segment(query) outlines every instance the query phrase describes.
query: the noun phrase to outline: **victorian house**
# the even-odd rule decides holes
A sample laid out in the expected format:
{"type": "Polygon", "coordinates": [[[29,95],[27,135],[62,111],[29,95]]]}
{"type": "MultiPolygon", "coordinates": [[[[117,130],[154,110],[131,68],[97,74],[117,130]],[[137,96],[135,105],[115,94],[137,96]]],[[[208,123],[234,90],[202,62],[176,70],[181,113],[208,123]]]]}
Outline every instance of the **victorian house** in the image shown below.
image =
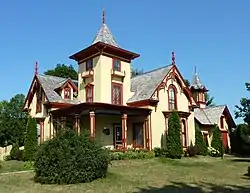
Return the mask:
{"type": "Polygon", "coordinates": [[[235,125],[227,106],[206,107],[205,98],[205,93],[207,90],[200,82],[196,72],[191,87],[186,84],[175,62],[174,52],[172,55],[172,63],[168,65],[164,66],[131,78],[131,64],[133,60],[139,58],[139,54],[127,50],[118,45],[106,23],[104,14],[102,25],[91,45],[77,52],[69,57],[78,64],[78,80],[67,79],[35,73],[34,77],[27,95],[24,110],[28,111],[30,115],[36,119],[38,123],[40,142],[54,137],[59,126],[62,127],[69,125],[78,132],[88,130],[91,138],[94,138],[104,146],[112,148],[146,148],[149,150],[155,147],[160,147],[162,134],[166,133],[168,129],[168,117],[173,110],[178,112],[181,124],[181,134],[182,144],[184,148],[195,142],[195,123],[200,124],[204,137],[209,146],[212,138],[212,128],[214,124],[219,124],[223,134],[223,139],[227,140],[224,144],[230,147],[228,132],[235,125]]]}

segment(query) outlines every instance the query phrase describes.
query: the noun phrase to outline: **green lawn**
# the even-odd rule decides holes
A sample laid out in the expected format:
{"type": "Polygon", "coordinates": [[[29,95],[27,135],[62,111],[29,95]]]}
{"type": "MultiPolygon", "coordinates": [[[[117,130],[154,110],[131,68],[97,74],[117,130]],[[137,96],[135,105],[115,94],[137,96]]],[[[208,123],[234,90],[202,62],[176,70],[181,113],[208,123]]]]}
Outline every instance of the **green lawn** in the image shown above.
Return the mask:
{"type": "Polygon", "coordinates": [[[24,164],[25,166],[25,162],[20,161],[16,161],[12,160],[13,161],[8,161],[0,162],[0,163],[2,167],[0,169],[0,174],[3,173],[11,172],[22,171],[27,170],[26,168],[25,170],[24,164]]]}
{"type": "Polygon", "coordinates": [[[114,192],[114,193],[137,192],[165,193],[168,192],[173,193],[177,192],[186,193],[192,192],[196,193],[211,192],[219,193],[224,192],[250,192],[250,181],[244,176],[250,163],[250,159],[248,160],[233,158],[226,158],[222,160],[219,158],[184,158],[180,160],[161,159],[139,160],[114,161],[110,167],[108,177],[104,179],[97,180],[91,183],[74,185],[41,185],[33,182],[32,179],[34,174],[32,172],[16,174],[0,174],[0,192],[9,193],[28,193],[32,192],[36,193],[63,192],[79,193],[83,192],[90,193],[114,192]]]}

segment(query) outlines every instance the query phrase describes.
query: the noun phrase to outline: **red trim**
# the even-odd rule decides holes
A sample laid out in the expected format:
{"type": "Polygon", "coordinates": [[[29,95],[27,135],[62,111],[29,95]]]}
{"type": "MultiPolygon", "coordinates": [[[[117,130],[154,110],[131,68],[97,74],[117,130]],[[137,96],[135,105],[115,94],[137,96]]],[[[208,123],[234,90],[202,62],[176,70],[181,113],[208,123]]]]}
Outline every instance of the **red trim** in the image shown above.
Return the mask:
{"type": "Polygon", "coordinates": [[[75,60],[75,61],[79,61],[83,60],[89,56],[106,54],[115,56],[120,58],[126,61],[130,61],[140,56],[140,55],[114,46],[102,42],[98,42],[94,44],[72,55],[68,58],[75,60]]]}
{"type": "Polygon", "coordinates": [[[85,98],[87,103],[89,102],[93,102],[94,100],[94,85],[90,84],[87,84],[85,87],[85,96],[86,94],[85,98]],[[91,89],[91,97],[88,97],[88,90],[91,89]]]}
{"type": "Polygon", "coordinates": [[[45,103],[46,106],[52,108],[62,108],[72,106],[74,106],[74,104],[64,103],[52,102],[49,102],[45,103]]]}
{"type": "Polygon", "coordinates": [[[172,84],[170,84],[168,88],[168,108],[170,111],[173,110],[177,110],[177,91],[176,87],[172,84]],[[173,89],[174,93],[174,109],[170,109],[170,102],[171,104],[170,99],[170,92],[169,94],[170,89],[173,89]]]}
{"type": "Polygon", "coordinates": [[[158,100],[146,99],[148,100],[144,100],[128,103],[126,104],[129,106],[137,107],[146,106],[156,106],[159,101],[158,100]]]}
{"type": "Polygon", "coordinates": [[[113,70],[119,71],[121,71],[121,60],[117,59],[118,58],[113,58],[112,61],[112,66],[113,70]],[[119,62],[119,66],[118,70],[115,69],[115,61],[118,61],[119,62]]]}
{"type": "Polygon", "coordinates": [[[111,104],[119,105],[123,105],[123,84],[116,83],[112,82],[111,85],[111,104]],[[120,88],[120,97],[119,104],[116,104],[113,97],[113,90],[115,86],[120,88]]]}

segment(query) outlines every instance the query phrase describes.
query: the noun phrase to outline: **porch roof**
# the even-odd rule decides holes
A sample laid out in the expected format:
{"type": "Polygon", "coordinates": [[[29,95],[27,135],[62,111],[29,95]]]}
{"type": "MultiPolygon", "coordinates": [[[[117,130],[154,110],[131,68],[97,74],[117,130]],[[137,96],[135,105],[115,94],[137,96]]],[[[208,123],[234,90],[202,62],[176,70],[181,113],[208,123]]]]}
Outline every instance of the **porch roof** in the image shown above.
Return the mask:
{"type": "Polygon", "coordinates": [[[75,105],[67,107],[66,107],[52,111],[51,112],[53,116],[72,116],[76,114],[81,115],[88,114],[90,110],[91,111],[95,111],[96,114],[120,114],[125,113],[129,115],[146,115],[150,113],[151,111],[151,109],[146,108],[142,108],[129,106],[117,105],[105,103],[93,102],[95,103],[82,103],[75,105]]]}

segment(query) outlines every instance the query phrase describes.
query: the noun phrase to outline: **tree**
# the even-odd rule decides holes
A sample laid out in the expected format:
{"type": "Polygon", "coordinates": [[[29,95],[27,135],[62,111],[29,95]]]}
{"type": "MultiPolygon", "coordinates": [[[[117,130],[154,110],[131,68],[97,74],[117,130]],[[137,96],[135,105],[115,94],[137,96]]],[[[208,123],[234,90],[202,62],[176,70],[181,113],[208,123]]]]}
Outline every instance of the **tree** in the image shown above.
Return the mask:
{"type": "MultiPolygon", "coordinates": [[[[235,105],[237,106],[235,106],[237,110],[235,112],[235,116],[236,120],[238,118],[243,118],[243,121],[246,123],[250,126],[250,99],[248,98],[241,98],[240,103],[241,106],[235,105]]],[[[247,91],[250,91],[250,83],[245,83],[245,84],[247,91]]]]}
{"type": "Polygon", "coordinates": [[[65,78],[70,78],[74,80],[78,80],[78,74],[76,70],[74,69],[72,65],[66,66],[68,65],[62,64],[57,64],[56,68],[49,70],[48,70],[43,74],[48,75],[55,76],[65,78]]]}
{"type": "Polygon", "coordinates": [[[27,122],[27,112],[22,112],[23,104],[24,106],[25,96],[22,94],[17,94],[8,101],[1,101],[0,104],[0,146],[3,146],[11,144],[16,143],[21,147],[24,143],[25,134],[25,130],[27,122]]]}
{"type": "Polygon", "coordinates": [[[33,161],[35,157],[34,157],[37,150],[38,143],[37,138],[37,124],[35,119],[31,117],[29,117],[26,130],[26,135],[24,147],[24,156],[25,160],[33,161]]]}
{"type": "Polygon", "coordinates": [[[197,153],[200,155],[204,155],[205,157],[208,153],[207,145],[206,144],[203,138],[201,130],[198,124],[196,122],[195,127],[195,146],[197,149],[197,153]]]}
{"type": "Polygon", "coordinates": [[[134,76],[140,75],[144,73],[143,69],[140,70],[132,68],[131,73],[131,78],[136,77],[134,76]]]}
{"type": "Polygon", "coordinates": [[[238,124],[235,130],[234,130],[230,133],[231,147],[232,152],[241,155],[250,155],[250,129],[249,125],[245,124],[238,124]]]}
{"type": "Polygon", "coordinates": [[[167,145],[168,157],[173,158],[171,159],[181,158],[183,151],[181,141],[181,135],[180,137],[181,129],[180,131],[181,127],[179,117],[177,111],[176,113],[175,111],[171,113],[168,120],[168,130],[167,141],[167,145]]]}
{"type": "Polygon", "coordinates": [[[220,129],[219,128],[216,124],[213,129],[213,135],[212,139],[211,144],[212,147],[220,152],[220,154],[224,154],[223,153],[222,138],[220,129]]]}
{"type": "Polygon", "coordinates": [[[214,97],[209,97],[211,96],[207,93],[205,93],[205,99],[207,108],[208,107],[212,107],[216,105],[214,102],[214,97]]]}

